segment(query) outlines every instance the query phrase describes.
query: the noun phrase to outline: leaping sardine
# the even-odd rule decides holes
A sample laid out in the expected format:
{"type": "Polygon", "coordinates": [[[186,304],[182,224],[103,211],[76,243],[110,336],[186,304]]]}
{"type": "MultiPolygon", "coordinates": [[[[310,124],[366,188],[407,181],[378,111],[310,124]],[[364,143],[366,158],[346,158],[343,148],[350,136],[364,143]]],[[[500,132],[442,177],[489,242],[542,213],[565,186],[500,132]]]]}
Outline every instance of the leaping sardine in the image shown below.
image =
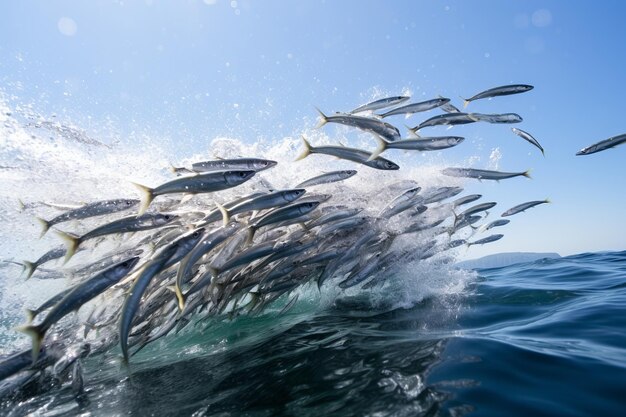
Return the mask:
{"type": "Polygon", "coordinates": [[[500,227],[510,223],[510,220],[506,219],[500,219],[493,221],[479,228],[480,231],[484,231],[489,230],[495,227],[500,227]]]}
{"type": "Polygon", "coordinates": [[[500,239],[505,235],[502,234],[495,234],[478,240],[473,242],[470,242],[466,243],[466,246],[469,247],[473,245],[481,245],[499,240],[500,239]]]}
{"type": "Polygon", "coordinates": [[[493,114],[469,113],[467,116],[476,121],[482,121],[494,124],[504,124],[519,123],[523,121],[522,117],[515,113],[493,114]]]}
{"type": "Polygon", "coordinates": [[[327,123],[336,123],[354,127],[366,131],[378,134],[387,140],[391,141],[400,140],[400,132],[395,126],[377,119],[340,113],[332,116],[326,116],[321,110],[317,109],[321,117],[321,121],[317,126],[318,129],[327,123]]]}
{"type": "Polygon", "coordinates": [[[546,199],[544,200],[536,201],[532,201],[520,204],[509,209],[504,212],[501,216],[504,217],[511,216],[518,213],[522,212],[528,209],[536,206],[541,204],[550,203],[550,199],[546,199]]]}
{"type": "Polygon", "coordinates": [[[415,139],[404,139],[393,142],[387,142],[380,137],[376,136],[379,145],[369,157],[368,161],[372,160],[376,158],[387,149],[396,149],[422,151],[433,151],[445,149],[453,147],[464,141],[463,137],[454,136],[436,137],[423,137],[415,139]]]}
{"type": "Polygon", "coordinates": [[[192,171],[200,173],[206,172],[217,171],[249,170],[258,172],[277,166],[277,161],[255,158],[237,158],[235,159],[222,159],[192,163],[192,171]]]}
{"type": "Polygon", "coordinates": [[[545,155],[544,150],[537,140],[529,133],[517,128],[512,128],[512,131],[523,139],[530,143],[539,149],[545,157],[545,155]]]}
{"type": "Polygon", "coordinates": [[[313,201],[309,202],[304,202],[298,203],[277,209],[270,212],[261,217],[248,227],[248,242],[252,242],[255,232],[260,228],[267,225],[297,218],[306,215],[317,207],[321,203],[318,201],[313,201]]]}
{"type": "Polygon", "coordinates": [[[410,115],[415,113],[428,111],[447,104],[451,99],[441,97],[421,102],[409,104],[398,107],[390,110],[385,113],[378,115],[383,118],[388,117],[394,115],[405,114],[410,115]]]}
{"type": "Polygon", "coordinates": [[[98,227],[88,232],[81,236],[72,235],[61,231],[56,231],[59,236],[65,241],[66,247],[65,262],[69,261],[78,249],[81,243],[89,239],[101,236],[118,233],[124,233],[148,230],[164,226],[179,218],[174,214],[147,213],[139,216],[130,216],[106,224],[98,227]]]}
{"type": "Polygon", "coordinates": [[[381,157],[378,157],[370,161],[369,159],[370,153],[362,150],[340,146],[324,146],[312,147],[310,143],[303,137],[302,138],[304,148],[303,152],[296,159],[296,161],[303,159],[310,154],[324,154],[359,163],[375,169],[386,170],[398,170],[399,166],[393,162],[381,157]]]}
{"type": "Polygon", "coordinates": [[[415,133],[423,128],[442,125],[449,126],[467,124],[477,122],[473,119],[466,113],[447,113],[445,114],[437,115],[430,118],[421,123],[413,128],[407,129],[413,134],[417,134],[415,133]]]}
{"type": "Polygon", "coordinates": [[[285,190],[277,191],[256,197],[252,199],[243,202],[230,208],[226,208],[218,205],[218,207],[222,213],[224,224],[227,224],[230,219],[230,217],[236,214],[257,210],[261,210],[278,207],[282,207],[295,201],[305,194],[306,190],[302,188],[296,188],[285,190]]]}
{"type": "Polygon", "coordinates": [[[45,220],[41,218],[37,218],[43,228],[40,237],[43,237],[49,228],[57,224],[71,220],[80,220],[92,217],[119,212],[135,207],[139,202],[139,200],[133,199],[117,199],[113,200],[108,200],[91,203],[75,209],[67,211],[57,216],[50,220],[45,220]]]}
{"type": "Polygon", "coordinates": [[[614,147],[621,144],[626,143],[626,134],[621,134],[599,142],[584,148],[575,154],[578,156],[583,155],[587,155],[606,150],[614,147]]]}
{"type": "Polygon", "coordinates": [[[317,185],[337,182],[342,181],[351,177],[357,174],[357,170],[340,170],[326,173],[309,179],[295,186],[295,188],[302,188],[309,187],[317,185]]]}
{"type": "Polygon", "coordinates": [[[475,178],[481,180],[494,180],[499,181],[499,180],[511,178],[519,176],[523,176],[530,179],[530,170],[522,172],[503,172],[469,168],[447,168],[441,171],[445,175],[455,177],[475,178]]]}
{"type": "Polygon", "coordinates": [[[132,270],[139,260],[139,257],[132,257],[106,270],[83,283],[76,286],[62,298],[48,314],[42,322],[37,325],[28,325],[17,329],[31,336],[33,340],[33,347],[32,351],[33,363],[36,362],[44,336],[48,329],[55,323],[66,315],[78,309],[84,304],[118,282],[132,270]]]}
{"type": "Polygon", "coordinates": [[[373,101],[366,104],[362,105],[351,111],[348,113],[353,114],[368,111],[372,111],[396,105],[405,102],[411,98],[407,96],[393,96],[373,101]]]}
{"type": "Polygon", "coordinates": [[[471,102],[479,99],[490,98],[498,96],[502,96],[522,93],[528,91],[532,90],[534,87],[530,85],[522,84],[515,84],[509,85],[501,86],[489,89],[481,92],[467,99],[464,99],[464,108],[471,102]]]}
{"type": "Polygon", "coordinates": [[[152,201],[156,196],[173,193],[183,193],[190,194],[207,193],[219,191],[237,186],[247,181],[253,177],[256,171],[252,170],[231,170],[225,171],[210,172],[191,176],[181,177],[165,183],[155,188],[151,188],[137,183],[132,183],[142,192],[142,198],[139,210],[140,215],[144,213],[152,201]]]}
{"type": "Polygon", "coordinates": [[[451,203],[455,207],[456,207],[470,203],[482,198],[482,195],[478,194],[472,194],[465,196],[461,197],[451,203]]]}

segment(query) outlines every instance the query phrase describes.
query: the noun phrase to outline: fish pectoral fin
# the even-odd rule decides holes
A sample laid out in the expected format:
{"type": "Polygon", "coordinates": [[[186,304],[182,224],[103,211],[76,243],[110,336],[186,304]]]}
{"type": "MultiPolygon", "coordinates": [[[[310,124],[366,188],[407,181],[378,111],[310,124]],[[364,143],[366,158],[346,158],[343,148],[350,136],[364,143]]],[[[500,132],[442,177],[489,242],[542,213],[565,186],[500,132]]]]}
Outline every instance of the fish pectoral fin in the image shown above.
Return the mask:
{"type": "Polygon", "coordinates": [[[194,193],[185,193],[183,197],[179,203],[179,204],[183,204],[187,202],[192,199],[195,195],[194,193]]]}

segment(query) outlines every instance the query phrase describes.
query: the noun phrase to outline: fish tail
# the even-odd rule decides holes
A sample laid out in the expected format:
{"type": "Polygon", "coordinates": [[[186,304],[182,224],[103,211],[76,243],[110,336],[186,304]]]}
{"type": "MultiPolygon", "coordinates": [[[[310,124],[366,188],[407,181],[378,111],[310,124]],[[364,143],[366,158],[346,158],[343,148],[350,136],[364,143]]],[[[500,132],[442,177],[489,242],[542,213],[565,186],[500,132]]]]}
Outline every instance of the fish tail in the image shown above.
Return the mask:
{"type": "Polygon", "coordinates": [[[37,312],[34,310],[29,309],[25,308],[25,312],[28,324],[32,323],[32,322],[37,315],[37,312]]]}
{"type": "Polygon", "coordinates": [[[532,179],[531,174],[530,176],[531,169],[530,169],[526,171],[522,174],[522,175],[527,178],[532,179]]]}
{"type": "Polygon", "coordinates": [[[380,154],[386,150],[388,146],[387,142],[381,138],[378,134],[374,134],[375,139],[378,141],[378,147],[375,149],[367,160],[368,162],[373,160],[377,158],[380,154]]]}
{"type": "Polygon", "coordinates": [[[38,265],[35,263],[27,261],[22,261],[23,270],[22,273],[26,272],[26,276],[25,280],[27,280],[32,276],[36,269],[38,265]]]}
{"type": "Polygon", "coordinates": [[[147,209],[154,198],[153,189],[143,185],[136,183],[132,182],[132,184],[136,186],[141,193],[141,201],[138,214],[140,215],[144,213],[147,209]]]}
{"type": "Polygon", "coordinates": [[[463,101],[463,107],[466,109],[469,104],[471,100],[466,99],[460,96],[459,96],[463,101]]]}
{"type": "Polygon", "coordinates": [[[246,243],[246,244],[250,245],[253,241],[256,230],[257,229],[252,226],[249,226],[248,231],[248,237],[246,243]]]}
{"type": "Polygon", "coordinates": [[[325,125],[328,121],[328,119],[326,115],[318,108],[314,106],[321,118],[320,122],[319,122],[315,128],[318,129],[325,125]]]}
{"type": "Polygon", "coordinates": [[[65,257],[64,264],[70,260],[77,250],[81,242],[80,237],[74,236],[64,232],[56,230],[56,232],[59,237],[64,240],[64,242],[66,245],[66,253],[65,257]]]}
{"type": "Polygon", "coordinates": [[[24,202],[19,198],[18,199],[18,209],[21,213],[22,212],[26,209],[26,206],[24,202]]]}
{"type": "Polygon", "coordinates": [[[218,208],[222,215],[223,220],[223,224],[225,227],[228,223],[230,219],[230,215],[228,211],[224,206],[219,203],[216,203],[217,208],[218,208]]]}
{"type": "Polygon", "coordinates": [[[302,138],[304,148],[302,153],[294,160],[297,161],[301,160],[305,158],[311,153],[312,149],[312,148],[310,144],[304,136],[300,137],[302,138]]]}
{"type": "Polygon", "coordinates": [[[41,234],[40,235],[40,239],[44,236],[49,229],[50,227],[50,223],[44,219],[43,218],[35,217],[35,218],[40,224],[42,228],[41,234]]]}
{"type": "Polygon", "coordinates": [[[405,126],[409,132],[412,137],[416,138],[420,138],[419,134],[416,132],[418,131],[417,126],[412,128],[405,124],[405,126]]]}
{"type": "Polygon", "coordinates": [[[32,338],[32,352],[33,364],[36,362],[40,351],[42,342],[45,335],[45,331],[42,331],[40,327],[31,325],[28,325],[15,328],[19,331],[28,335],[32,338]]]}
{"type": "Polygon", "coordinates": [[[546,203],[551,203],[553,202],[549,199],[551,198],[547,198],[543,201],[546,203]]]}
{"type": "Polygon", "coordinates": [[[180,168],[175,167],[170,161],[169,163],[169,167],[168,169],[171,173],[176,174],[180,168]]]}

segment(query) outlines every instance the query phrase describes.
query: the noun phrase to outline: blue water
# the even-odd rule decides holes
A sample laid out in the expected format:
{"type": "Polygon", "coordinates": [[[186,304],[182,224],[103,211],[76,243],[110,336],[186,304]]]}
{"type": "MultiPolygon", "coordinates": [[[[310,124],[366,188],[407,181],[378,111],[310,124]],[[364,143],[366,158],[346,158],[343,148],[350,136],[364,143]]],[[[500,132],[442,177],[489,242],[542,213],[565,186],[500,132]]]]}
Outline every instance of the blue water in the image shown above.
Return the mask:
{"type": "Polygon", "coordinates": [[[0,413],[6,415],[85,413],[96,415],[166,415],[261,416],[280,415],[303,416],[413,416],[417,415],[544,416],[596,416],[623,415],[626,405],[626,251],[621,252],[584,254],[478,271],[461,293],[432,295],[410,306],[382,302],[375,303],[361,295],[339,297],[330,305],[311,314],[312,302],[302,301],[290,313],[214,323],[202,335],[198,330],[178,338],[168,338],[136,359],[131,377],[115,365],[115,353],[85,362],[85,395],[77,399],[68,386],[42,381],[14,399],[3,403],[0,413]]]}

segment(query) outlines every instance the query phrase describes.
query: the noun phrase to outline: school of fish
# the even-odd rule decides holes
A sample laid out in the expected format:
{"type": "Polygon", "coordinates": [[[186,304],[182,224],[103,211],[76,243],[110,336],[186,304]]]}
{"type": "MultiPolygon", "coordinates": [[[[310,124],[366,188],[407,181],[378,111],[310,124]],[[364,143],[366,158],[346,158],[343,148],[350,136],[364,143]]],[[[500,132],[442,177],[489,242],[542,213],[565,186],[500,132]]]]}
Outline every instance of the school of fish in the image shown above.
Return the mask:
{"type": "MultiPolygon", "coordinates": [[[[508,224],[510,219],[485,220],[497,202],[476,203],[481,194],[461,195],[462,187],[421,188],[418,181],[379,184],[393,196],[374,212],[367,201],[380,195],[365,195],[361,201],[344,201],[341,196],[325,192],[325,185],[359,180],[359,170],[399,170],[399,164],[380,156],[390,149],[421,152],[438,151],[461,145],[465,139],[460,136],[421,136],[422,130],[431,126],[476,123],[521,123],[522,117],[514,113],[493,114],[463,113],[444,96],[409,104],[410,96],[382,98],[344,113],[327,115],[320,111],[319,129],[327,123],[337,123],[371,133],[378,146],[374,149],[359,149],[338,145],[315,145],[303,136],[301,154],[296,159],[333,157],[355,162],[354,169],[323,172],[290,188],[277,190],[269,186],[250,193],[225,193],[253,180],[263,181],[264,170],[280,169],[275,161],[251,157],[199,161],[187,167],[172,167],[172,179],[154,187],[135,183],[140,199],[112,199],[75,206],[40,203],[61,211],[55,218],[39,219],[43,235],[53,229],[61,243],[34,261],[22,262],[25,279],[35,279],[56,269],[43,270],[40,266],[57,261],[58,269],[80,251],[83,256],[106,244],[113,249],[70,270],[74,285],[51,297],[41,305],[27,308],[27,324],[16,329],[32,337],[32,348],[0,359],[0,398],[11,396],[46,373],[61,381],[69,380],[77,395],[83,392],[82,359],[120,348],[122,361],[132,373],[132,357],[146,346],[186,327],[211,325],[208,319],[260,314],[277,300],[284,299],[283,314],[296,303],[299,288],[313,282],[321,291],[325,285],[345,289],[359,286],[362,291],[387,284],[397,263],[420,262],[456,247],[487,244],[501,239],[503,234],[479,235],[485,231],[508,224]],[[408,129],[410,137],[402,138],[399,129],[383,119],[435,110],[444,111],[408,129]],[[89,315],[78,330],[62,322],[65,317],[89,305],[89,315]],[[97,221],[97,226],[82,234],[70,233],[69,222],[97,221]],[[213,203],[203,206],[186,204],[195,195],[211,195],[213,203]],[[420,238],[398,246],[396,240],[419,233],[420,238]]],[[[464,167],[448,167],[441,175],[497,181],[517,177],[529,177],[528,170],[504,172],[464,167]]],[[[528,92],[534,87],[522,84],[490,88],[465,100],[465,107],[472,101],[528,92]]],[[[620,135],[581,150],[579,156],[598,152],[626,141],[626,135],[620,135]]],[[[504,218],[548,202],[549,199],[524,202],[501,213],[504,218]]],[[[515,127],[511,131],[544,153],[544,149],[531,134],[515,127]]],[[[23,210],[37,211],[37,204],[30,206],[20,202],[23,210]]]]}

